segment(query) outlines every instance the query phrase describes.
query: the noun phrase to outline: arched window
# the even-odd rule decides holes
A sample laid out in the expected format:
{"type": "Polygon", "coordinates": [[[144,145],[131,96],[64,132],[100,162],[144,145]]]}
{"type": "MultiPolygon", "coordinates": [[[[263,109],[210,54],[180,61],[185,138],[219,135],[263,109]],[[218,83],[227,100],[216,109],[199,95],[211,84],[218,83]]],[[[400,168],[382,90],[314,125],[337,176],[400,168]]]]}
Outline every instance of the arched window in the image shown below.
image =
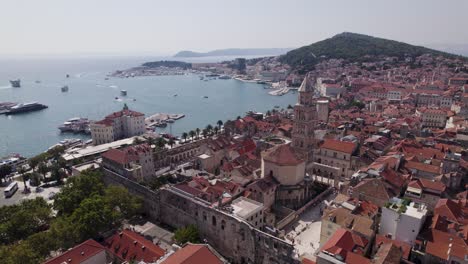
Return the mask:
{"type": "Polygon", "coordinates": [[[216,226],[216,218],[213,214],[212,219],[212,225],[215,226],[216,226]]]}
{"type": "Polygon", "coordinates": [[[272,177],[273,175],[273,171],[271,169],[269,175],[270,176],[272,177]]]}

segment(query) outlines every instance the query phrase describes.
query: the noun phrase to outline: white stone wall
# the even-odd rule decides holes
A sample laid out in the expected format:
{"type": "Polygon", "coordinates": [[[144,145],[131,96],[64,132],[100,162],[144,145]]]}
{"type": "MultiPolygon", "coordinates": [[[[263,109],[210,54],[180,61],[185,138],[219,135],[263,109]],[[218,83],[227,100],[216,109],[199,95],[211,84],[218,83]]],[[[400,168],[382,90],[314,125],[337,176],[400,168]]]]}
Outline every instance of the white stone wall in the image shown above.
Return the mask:
{"type": "Polygon", "coordinates": [[[295,185],[303,181],[304,177],[305,169],[305,161],[295,166],[282,166],[266,161],[262,158],[262,165],[261,163],[262,173],[262,178],[272,175],[275,179],[279,181],[281,185],[295,185]]]}

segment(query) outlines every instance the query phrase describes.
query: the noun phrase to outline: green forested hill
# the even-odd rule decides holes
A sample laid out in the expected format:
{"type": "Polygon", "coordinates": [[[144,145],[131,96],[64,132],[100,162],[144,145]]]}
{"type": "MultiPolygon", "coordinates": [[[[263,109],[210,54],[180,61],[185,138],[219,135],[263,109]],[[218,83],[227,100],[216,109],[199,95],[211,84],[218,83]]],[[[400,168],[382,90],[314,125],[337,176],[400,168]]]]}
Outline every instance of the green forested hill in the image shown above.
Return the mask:
{"type": "Polygon", "coordinates": [[[353,61],[371,61],[375,59],[379,56],[389,56],[402,58],[409,57],[416,57],[425,54],[441,55],[449,57],[455,57],[455,55],[427,48],[420,46],[416,46],[401,42],[359,34],[345,32],[319,42],[290,51],[286,54],[280,57],[281,62],[288,64],[294,68],[310,69],[320,60],[333,58],[342,59],[353,61]]]}

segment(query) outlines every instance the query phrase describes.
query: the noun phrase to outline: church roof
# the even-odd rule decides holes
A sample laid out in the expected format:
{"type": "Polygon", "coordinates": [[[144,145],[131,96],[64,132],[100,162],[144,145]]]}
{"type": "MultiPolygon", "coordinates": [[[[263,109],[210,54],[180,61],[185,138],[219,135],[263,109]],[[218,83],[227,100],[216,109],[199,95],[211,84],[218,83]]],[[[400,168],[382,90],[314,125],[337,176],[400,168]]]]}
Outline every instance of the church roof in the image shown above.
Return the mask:
{"type": "Polygon", "coordinates": [[[301,85],[298,90],[300,92],[313,92],[314,88],[314,84],[312,80],[306,75],[301,85]]]}
{"type": "Polygon", "coordinates": [[[270,162],[275,163],[278,165],[284,166],[297,165],[305,161],[304,157],[300,154],[295,151],[290,144],[284,144],[272,148],[266,151],[263,156],[263,159],[270,162]]]}

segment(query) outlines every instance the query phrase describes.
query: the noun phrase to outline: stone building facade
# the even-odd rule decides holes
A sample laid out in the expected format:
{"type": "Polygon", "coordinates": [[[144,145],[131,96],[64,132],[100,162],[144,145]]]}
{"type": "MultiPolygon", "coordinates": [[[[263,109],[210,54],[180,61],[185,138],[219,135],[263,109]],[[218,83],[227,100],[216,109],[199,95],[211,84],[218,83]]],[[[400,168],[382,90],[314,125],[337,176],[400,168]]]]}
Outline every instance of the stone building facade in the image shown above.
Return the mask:
{"type": "Polygon", "coordinates": [[[314,84],[315,82],[312,77],[306,76],[303,82],[298,90],[299,94],[299,98],[298,102],[294,107],[294,119],[292,137],[292,145],[294,149],[306,157],[306,161],[312,161],[313,150],[315,146],[314,132],[318,121],[317,110],[313,97],[314,93],[314,84]]]}
{"type": "Polygon", "coordinates": [[[227,211],[213,207],[207,202],[175,188],[165,188],[155,192],[130,180],[120,176],[108,170],[104,170],[104,180],[105,184],[123,185],[133,194],[137,195],[143,198],[145,210],[149,217],[153,220],[160,223],[166,224],[174,228],[178,228],[193,224],[197,226],[202,239],[204,239],[218,251],[223,253],[224,257],[234,264],[239,263],[279,264],[300,263],[294,256],[294,248],[292,244],[255,228],[242,219],[233,215],[227,211]]]}
{"type": "Polygon", "coordinates": [[[122,111],[115,112],[107,116],[102,120],[95,122],[90,125],[91,135],[93,141],[93,145],[103,144],[112,142],[116,140],[130,137],[134,136],[141,135],[145,132],[145,118],[144,114],[136,111],[129,110],[127,106],[125,105],[122,111]]]}

